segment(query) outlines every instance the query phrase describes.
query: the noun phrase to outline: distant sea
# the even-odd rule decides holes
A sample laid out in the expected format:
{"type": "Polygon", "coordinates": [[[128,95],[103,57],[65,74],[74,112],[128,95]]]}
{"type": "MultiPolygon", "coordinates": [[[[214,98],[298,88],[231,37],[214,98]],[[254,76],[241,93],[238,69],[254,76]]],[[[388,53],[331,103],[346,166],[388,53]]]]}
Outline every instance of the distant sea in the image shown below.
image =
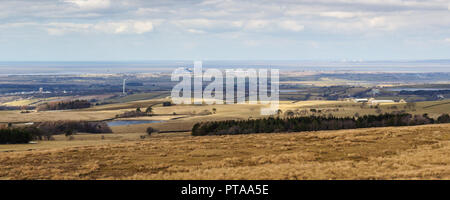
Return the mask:
{"type": "MultiPolygon", "coordinates": [[[[333,61],[203,61],[203,68],[235,69],[240,68],[244,69],[249,68],[263,68],[280,69],[280,71],[294,71],[321,72],[344,71],[373,72],[413,72],[417,73],[434,72],[450,72],[450,60],[424,60],[420,61],[375,61],[355,62],[333,61]]],[[[89,74],[130,73],[143,73],[170,72],[179,67],[185,67],[189,68],[193,67],[193,61],[144,61],[140,62],[0,62],[0,75],[13,75],[64,74],[89,74]]]]}

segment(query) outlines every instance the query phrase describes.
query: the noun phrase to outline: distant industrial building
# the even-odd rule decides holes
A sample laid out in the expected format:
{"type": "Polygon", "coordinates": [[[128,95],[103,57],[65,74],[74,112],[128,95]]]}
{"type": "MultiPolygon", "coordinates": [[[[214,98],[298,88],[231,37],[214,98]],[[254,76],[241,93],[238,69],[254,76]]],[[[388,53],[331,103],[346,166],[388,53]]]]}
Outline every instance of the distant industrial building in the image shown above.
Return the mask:
{"type": "Polygon", "coordinates": [[[123,79],[123,89],[122,87],[123,91],[123,95],[126,95],[126,79],[123,79]]]}
{"type": "MultiPolygon", "coordinates": [[[[377,100],[374,98],[366,99],[368,98],[360,98],[358,99],[354,99],[352,100],[356,103],[371,103],[372,105],[376,105],[384,103],[395,103],[395,101],[393,100],[377,100]]],[[[403,101],[404,103],[404,100],[403,101]]]]}
{"type": "Polygon", "coordinates": [[[370,101],[369,100],[365,98],[361,99],[353,99],[353,101],[357,103],[362,103],[370,101]]]}
{"type": "Polygon", "coordinates": [[[370,102],[372,105],[376,105],[384,103],[395,103],[395,101],[391,100],[373,100],[370,102]]]}
{"type": "Polygon", "coordinates": [[[378,89],[372,89],[371,92],[373,97],[374,97],[380,93],[380,90],[378,89]]]}

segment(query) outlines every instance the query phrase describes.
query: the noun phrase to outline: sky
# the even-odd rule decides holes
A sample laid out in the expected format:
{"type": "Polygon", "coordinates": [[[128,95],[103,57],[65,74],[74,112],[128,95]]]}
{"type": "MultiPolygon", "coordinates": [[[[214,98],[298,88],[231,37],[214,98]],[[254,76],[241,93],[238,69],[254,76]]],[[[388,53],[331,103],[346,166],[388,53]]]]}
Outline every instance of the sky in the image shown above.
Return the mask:
{"type": "Polygon", "coordinates": [[[450,0],[277,0],[129,0],[0,0],[0,61],[131,61],[154,60],[331,60],[346,61],[450,59],[450,0]]]}

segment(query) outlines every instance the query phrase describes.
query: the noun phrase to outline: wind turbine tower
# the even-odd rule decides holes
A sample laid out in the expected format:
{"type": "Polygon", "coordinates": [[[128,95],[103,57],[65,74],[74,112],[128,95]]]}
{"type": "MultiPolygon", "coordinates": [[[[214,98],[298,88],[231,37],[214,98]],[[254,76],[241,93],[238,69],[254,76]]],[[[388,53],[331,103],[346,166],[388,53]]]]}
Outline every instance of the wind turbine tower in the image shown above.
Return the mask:
{"type": "Polygon", "coordinates": [[[123,79],[123,95],[126,95],[126,79],[123,79]]]}

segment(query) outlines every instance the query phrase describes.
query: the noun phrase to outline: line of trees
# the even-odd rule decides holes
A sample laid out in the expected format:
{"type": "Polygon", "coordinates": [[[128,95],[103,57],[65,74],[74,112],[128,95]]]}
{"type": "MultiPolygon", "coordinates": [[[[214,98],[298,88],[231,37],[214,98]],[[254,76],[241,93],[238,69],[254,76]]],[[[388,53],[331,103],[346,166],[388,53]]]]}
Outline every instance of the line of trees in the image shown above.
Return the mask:
{"type": "Polygon", "coordinates": [[[0,131],[0,144],[12,144],[29,143],[33,138],[34,137],[32,132],[22,128],[1,128],[0,131]]]}
{"type": "Polygon", "coordinates": [[[52,102],[42,104],[37,107],[38,112],[39,111],[52,110],[61,110],[76,109],[80,109],[87,108],[91,107],[91,103],[89,101],[85,100],[76,100],[72,101],[68,101],[52,102]]]}
{"type": "Polygon", "coordinates": [[[139,109],[139,107],[132,111],[125,111],[125,112],[121,114],[117,114],[116,117],[117,118],[129,118],[138,117],[147,116],[151,116],[153,115],[153,111],[152,106],[150,106],[146,108],[145,112],[142,112],[140,107],[139,109]]]}
{"type": "Polygon", "coordinates": [[[0,110],[29,110],[37,108],[34,106],[0,106],[0,110]]]}
{"type": "Polygon", "coordinates": [[[28,143],[33,140],[53,140],[53,135],[62,134],[71,135],[78,132],[89,133],[112,133],[112,131],[106,122],[99,122],[77,121],[53,121],[51,122],[42,122],[36,123],[30,126],[20,127],[15,127],[7,126],[0,127],[0,144],[11,144],[28,143]]]}
{"type": "Polygon", "coordinates": [[[46,134],[56,135],[57,134],[64,134],[80,132],[85,133],[112,133],[112,131],[106,122],[100,122],[78,121],[64,121],[60,120],[62,121],[51,121],[35,123],[35,124],[29,127],[30,128],[35,128],[46,134]]]}
{"type": "Polygon", "coordinates": [[[285,118],[275,118],[253,119],[238,121],[234,120],[207,122],[201,122],[194,125],[192,129],[192,135],[196,136],[213,135],[245,134],[254,133],[266,133],[289,132],[314,131],[325,130],[353,129],[358,128],[378,127],[397,126],[407,126],[440,123],[450,123],[450,118],[448,114],[444,114],[435,120],[426,114],[422,115],[414,115],[404,113],[400,114],[392,114],[370,115],[359,117],[351,117],[339,118],[331,116],[327,117],[319,116],[295,117],[285,118]]]}

